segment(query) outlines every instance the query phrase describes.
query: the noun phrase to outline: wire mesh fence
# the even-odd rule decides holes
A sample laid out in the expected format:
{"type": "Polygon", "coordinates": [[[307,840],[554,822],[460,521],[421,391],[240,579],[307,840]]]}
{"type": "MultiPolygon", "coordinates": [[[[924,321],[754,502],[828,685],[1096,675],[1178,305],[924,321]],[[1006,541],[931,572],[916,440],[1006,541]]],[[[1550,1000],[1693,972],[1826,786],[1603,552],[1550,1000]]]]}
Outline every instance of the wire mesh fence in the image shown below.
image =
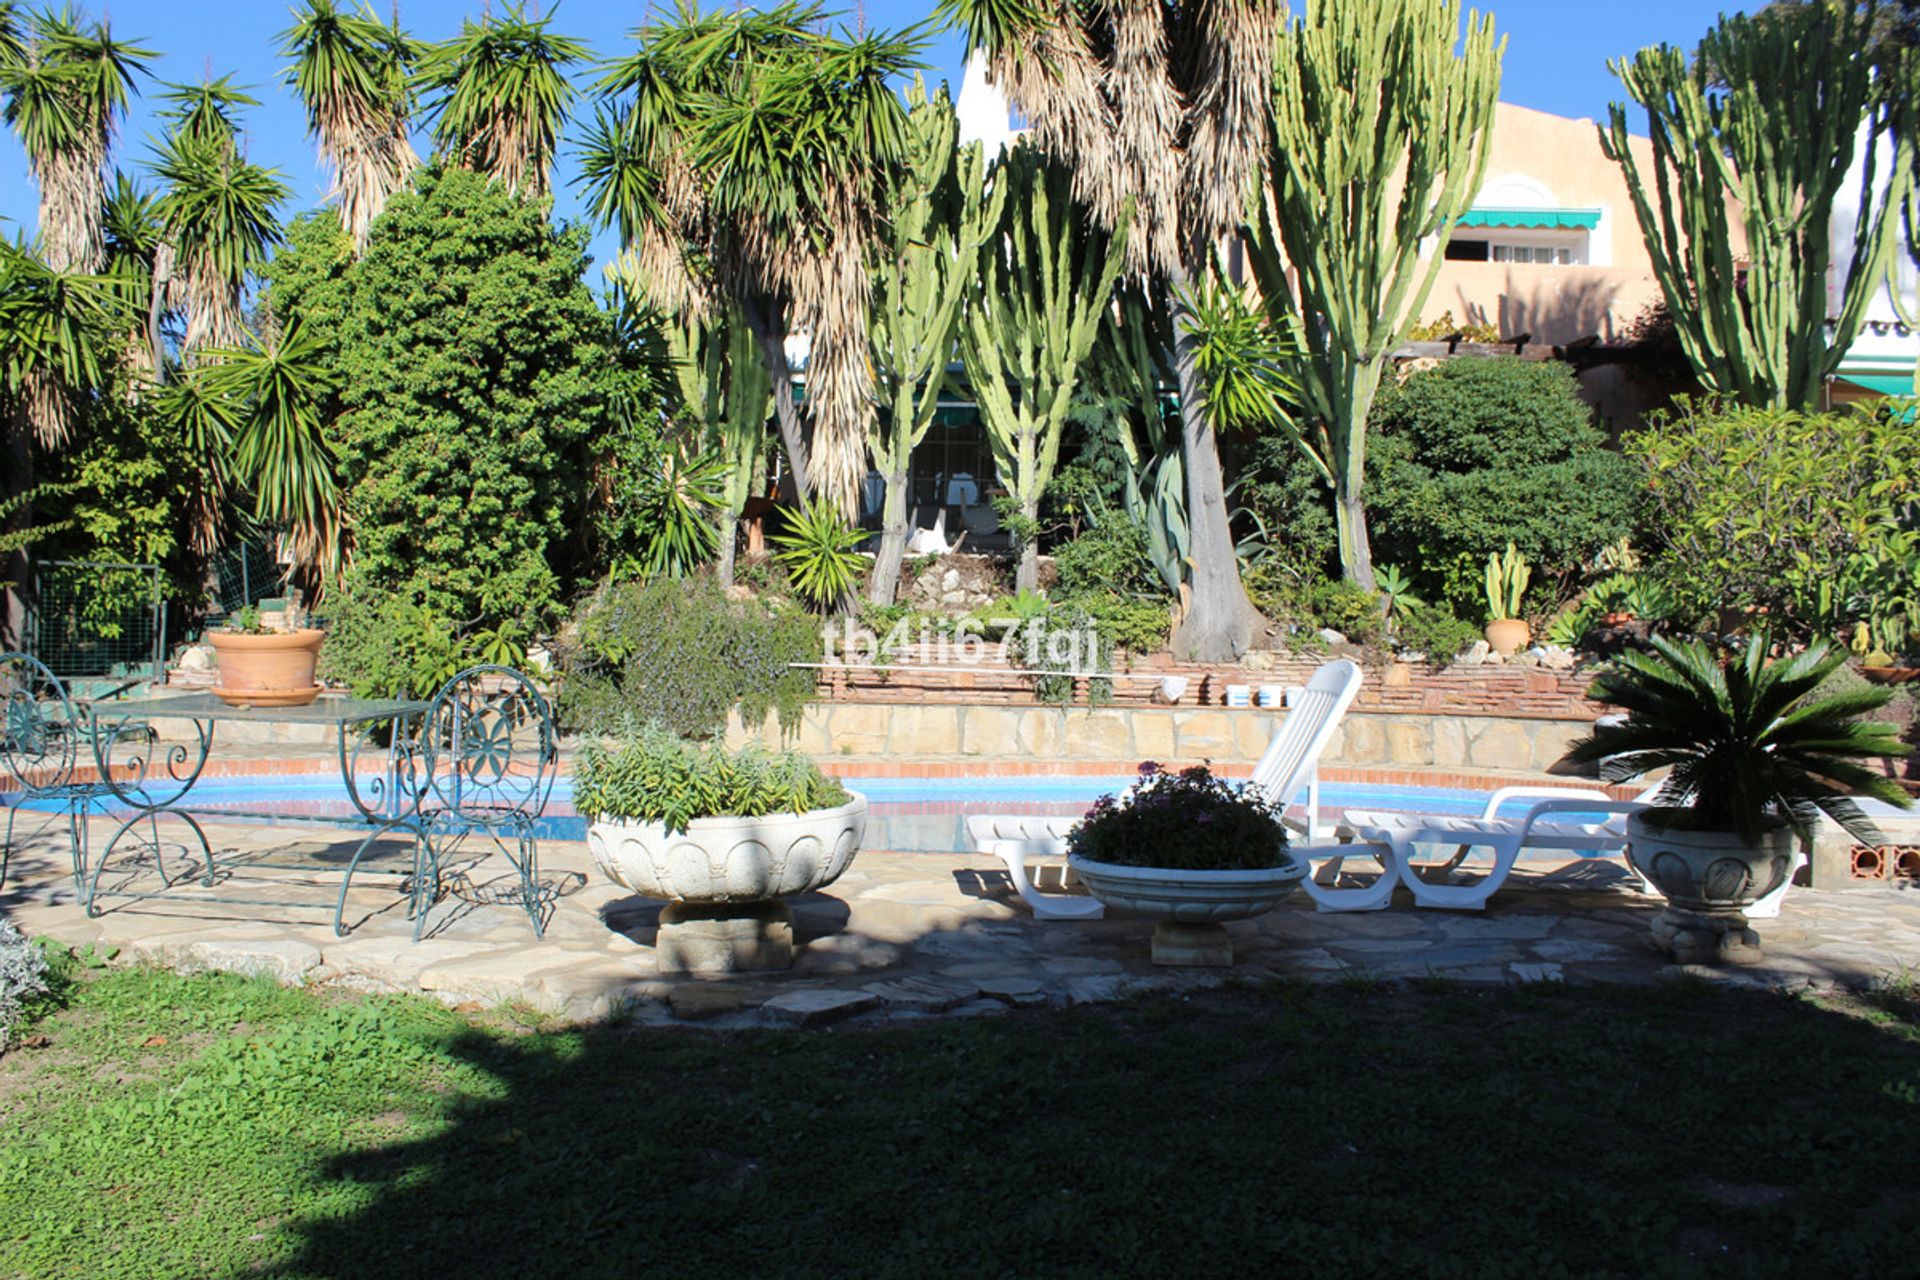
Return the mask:
{"type": "Polygon", "coordinates": [[[218,615],[228,615],[280,593],[284,587],[284,571],[265,547],[257,543],[243,543],[220,552],[214,561],[217,595],[214,605],[218,615]]]}
{"type": "Polygon", "coordinates": [[[80,561],[46,561],[34,565],[34,589],[29,607],[28,650],[59,677],[163,677],[166,652],[166,601],[159,566],[80,561]]]}

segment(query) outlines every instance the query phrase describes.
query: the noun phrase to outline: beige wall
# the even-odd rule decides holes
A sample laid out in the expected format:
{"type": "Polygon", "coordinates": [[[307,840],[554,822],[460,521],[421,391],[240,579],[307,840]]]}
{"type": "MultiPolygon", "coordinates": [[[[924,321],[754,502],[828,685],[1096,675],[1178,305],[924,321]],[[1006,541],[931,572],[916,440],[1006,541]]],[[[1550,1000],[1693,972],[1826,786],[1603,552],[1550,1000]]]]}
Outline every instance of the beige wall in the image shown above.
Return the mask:
{"type": "MultiPolygon", "coordinates": [[[[1508,104],[1499,105],[1481,201],[1495,207],[1541,204],[1540,200],[1515,199],[1508,194],[1521,187],[1544,188],[1552,204],[1566,209],[1602,209],[1601,223],[1591,235],[1591,265],[1573,266],[1448,261],[1442,268],[1422,320],[1433,321],[1449,311],[1458,322],[1495,324],[1503,338],[1529,333],[1537,343],[1564,344],[1595,334],[1604,341],[1617,340],[1660,294],[1619,167],[1602,154],[1594,121],[1564,118],[1508,104]]],[[[1643,139],[1633,140],[1644,173],[1650,171],[1652,146],[1643,139]]],[[[1460,237],[1481,238],[1478,229],[1460,232],[1460,237]]]]}

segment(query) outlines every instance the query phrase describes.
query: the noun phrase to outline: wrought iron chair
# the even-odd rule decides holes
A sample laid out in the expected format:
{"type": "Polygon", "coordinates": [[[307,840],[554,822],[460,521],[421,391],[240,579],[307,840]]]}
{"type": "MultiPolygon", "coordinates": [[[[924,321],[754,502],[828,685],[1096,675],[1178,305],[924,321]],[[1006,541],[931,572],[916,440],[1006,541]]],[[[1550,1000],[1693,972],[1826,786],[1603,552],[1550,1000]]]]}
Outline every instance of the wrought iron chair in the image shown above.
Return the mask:
{"type": "Polygon", "coordinates": [[[444,893],[443,875],[451,854],[470,836],[483,836],[513,867],[519,883],[514,895],[527,912],[537,938],[544,935],[545,914],[554,894],[539,878],[537,827],[558,772],[557,732],[549,703],[525,674],[503,666],[479,666],[459,673],[442,686],[429,705],[421,729],[420,835],[413,888],[415,937],[422,935],[429,907],[444,893]]]}
{"type": "Polygon", "coordinates": [[[4,706],[4,733],[0,737],[0,760],[17,794],[7,810],[4,846],[0,844],[0,887],[4,887],[14,849],[14,829],[22,806],[64,816],[67,823],[76,889],[84,894],[88,855],[87,817],[92,807],[111,793],[102,782],[80,779],[91,772],[88,722],[70,699],[63,683],[40,661],[24,652],[0,653],[0,705],[4,706]]]}

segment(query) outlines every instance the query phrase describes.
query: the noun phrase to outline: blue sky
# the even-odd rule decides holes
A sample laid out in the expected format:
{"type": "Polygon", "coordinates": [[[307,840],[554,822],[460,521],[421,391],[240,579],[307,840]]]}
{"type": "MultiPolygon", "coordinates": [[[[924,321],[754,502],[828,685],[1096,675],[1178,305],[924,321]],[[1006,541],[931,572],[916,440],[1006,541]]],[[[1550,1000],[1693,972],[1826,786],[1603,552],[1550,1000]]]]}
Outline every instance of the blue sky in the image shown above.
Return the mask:
{"type": "MultiPolygon", "coordinates": [[[[249,149],[255,160],[279,168],[294,191],[290,211],[319,203],[326,188],[296,102],[283,84],[275,34],[287,24],[287,6],[274,0],[112,0],[108,8],[118,35],[141,38],[164,55],[152,65],[161,80],[188,81],[231,73],[263,102],[248,114],[249,149]]],[[[1661,40],[1690,44],[1714,19],[1727,0],[1616,0],[1600,5],[1557,4],[1539,0],[1497,0],[1484,6],[1509,38],[1502,97],[1509,102],[1565,115],[1599,117],[1617,93],[1617,84],[1605,67],[1606,59],[1661,40]]],[[[649,6],[634,0],[562,0],[555,17],[558,28],[588,41],[603,56],[629,47],[628,32],[644,18],[649,6]]],[[[36,194],[11,131],[0,138],[0,216],[5,234],[34,226],[36,194]]],[[[457,30],[462,16],[479,12],[483,0],[401,0],[403,20],[416,37],[441,39],[457,30]]],[[[122,167],[137,168],[146,158],[154,129],[151,94],[136,107],[116,154],[122,167]]],[[[869,24],[893,27],[925,20],[933,0],[869,0],[861,7],[869,24]]],[[[930,81],[947,80],[958,90],[962,58],[959,37],[951,32],[935,36],[925,55],[930,81]]],[[[576,212],[570,191],[559,192],[562,217],[576,212]]],[[[103,0],[75,0],[84,11],[99,12],[103,0]]],[[[560,178],[564,184],[572,166],[563,156],[560,178]]],[[[392,0],[377,0],[383,13],[392,0]]]]}

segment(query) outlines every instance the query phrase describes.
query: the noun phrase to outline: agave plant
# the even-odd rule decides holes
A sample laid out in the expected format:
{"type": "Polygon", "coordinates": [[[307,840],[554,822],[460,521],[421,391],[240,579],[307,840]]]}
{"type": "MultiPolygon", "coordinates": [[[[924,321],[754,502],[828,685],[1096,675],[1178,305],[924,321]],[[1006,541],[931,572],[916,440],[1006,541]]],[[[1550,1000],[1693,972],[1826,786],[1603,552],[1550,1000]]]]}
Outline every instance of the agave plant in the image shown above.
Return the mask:
{"type": "Polygon", "coordinates": [[[794,591],[817,608],[827,609],[847,599],[858,585],[866,560],[854,550],[867,536],[864,530],[851,526],[832,502],[817,498],[791,519],[787,530],[772,539],[778,549],[774,555],[787,571],[794,591]]]}
{"type": "Polygon", "coordinates": [[[1742,652],[1723,665],[1704,644],[1654,637],[1654,654],[1627,653],[1597,679],[1588,696],[1628,714],[1625,723],[1601,726],[1572,746],[1563,761],[1574,764],[1601,763],[1604,777],[1617,782],[1665,766],[1673,771],[1657,795],[1665,824],[1691,830],[1736,832],[1749,843],[1784,821],[1806,839],[1823,813],[1865,844],[1883,843],[1879,833],[1854,800],[1868,796],[1905,809],[1911,802],[1900,785],[1862,762],[1908,755],[1894,725],[1859,719],[1890,701],[1889,690],[1867,687],[1820,697],[1820,685],[1845,662],[1845,652],[1824,640],[1795,655],[1769,662],[1767,637],[1755,635],[1742,652]]]}
{"type": "Polygon", "coordinates": [[[1383,614],[1390,626],[1405,614],[1409,608],[1424,604],[1423,600],[1414,593],[1410,577],[1396,565],[1379,565],[1376,570],[1376,588],[1381,601],[1383,614]]]}

